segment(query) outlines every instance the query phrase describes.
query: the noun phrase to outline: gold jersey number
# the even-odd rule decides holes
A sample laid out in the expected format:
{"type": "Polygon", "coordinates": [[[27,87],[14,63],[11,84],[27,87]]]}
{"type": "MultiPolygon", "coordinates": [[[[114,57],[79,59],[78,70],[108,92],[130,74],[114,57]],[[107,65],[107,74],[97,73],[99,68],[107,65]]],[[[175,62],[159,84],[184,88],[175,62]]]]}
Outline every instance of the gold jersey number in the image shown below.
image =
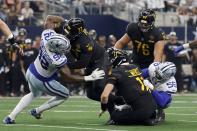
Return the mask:
{"type": "Polygon", "coordinates": [[[143,81],[144,81],[143,77],[136,77],[135,79],[140,83],[141,87],[141,91],[149,91],[149,87],[145,86],[143,81]]]}
{"type": "Polygon", "coordinates": [[[142,54],[146,56],[150,55],[149,46],[148,44],[143,43],[139,41],[136,41],[136,43],[138,43],[137,47],[137,51],[138,53],[142,52],[142,54]]]}

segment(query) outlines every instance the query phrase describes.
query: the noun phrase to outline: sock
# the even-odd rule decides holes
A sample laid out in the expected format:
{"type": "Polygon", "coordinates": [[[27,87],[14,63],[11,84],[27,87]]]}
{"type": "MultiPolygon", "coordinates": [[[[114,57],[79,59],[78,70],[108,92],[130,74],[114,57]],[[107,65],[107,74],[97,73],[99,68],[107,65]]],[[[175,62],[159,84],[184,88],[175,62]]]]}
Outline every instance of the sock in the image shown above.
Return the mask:
{"type": "Polygon", "coordinates": [[[59,105],[65,101],[67,99],[65,99],[58,97],[54,97],[52,98],[40,106],[36,108],[36,112],[38,113],[42,113],[43,111],[48,110],[54,107],[59,105]]]}
{"type": "Polygon", "coordinates": [[[35,97],[34,98],[33,93],[30,92],[30,93],[22,97],[21,99],[14,109],[10,114],[9,117],[13,120],[15,120],[16,116],[25,108],[33,101],[35,97]]]}

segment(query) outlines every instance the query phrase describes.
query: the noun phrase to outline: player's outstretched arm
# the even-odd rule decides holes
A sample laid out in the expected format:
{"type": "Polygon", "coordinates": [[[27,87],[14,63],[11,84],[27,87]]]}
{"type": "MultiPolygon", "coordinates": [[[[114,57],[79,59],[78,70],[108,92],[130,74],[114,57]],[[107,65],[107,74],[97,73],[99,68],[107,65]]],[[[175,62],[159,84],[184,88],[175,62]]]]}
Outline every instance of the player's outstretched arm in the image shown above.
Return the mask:
{"type": "Polygon", "coordinates": [[[111,93],[114,87],[114,85],[109,83],[107,84],[106,85],[103,92],[102,91],[101,98],[101,109],[99,113],[99,117],[101,117],[103,113],[107,110],[107,105],[110,93],[111,93]]]}
{"type": "MultiPolygon", "coordinates": [[[[189,42],[189,47],[192,48],[193,48],[197,47],[197,40],[192,41],[190,44],[189,42]]],[[[186,45],[186,47],[187,47],[187,46],[186,45]]]]}
{"type": "Polygon", "coordinates": [[[164,40],[162,40],[158,41],[155,45],[154,50],[154,62],[161,62],[162,61],[163,53],[164,46],[165,42],[164,40]]]}
{"type": "Polygon", "coordinates": [[[0,19],[0,29],[7,38],[9,38],[13,37],[13,35],[11,31],[7,25],[4,21],[0,19]]]}
{"type": "Polygon", "coordinates": [[[69,70],[68,66],[65,65],[60,71],[60,74],[64,76],[65,80],[68,82],[82,82],[86,81],[84,82],[91,81],[95,81],[100,79],[104,79],[105,74],[103,70],[99,70],[98,68],[93,71],[90,75],[86,76],[75,75],[71,73],[70,68],[69,70]]]}
{"type": "Polygon", "coordinates": [[[191,43],[187,43],[177,47],[177,48],[174,49],[174,54],[177,56],[179,52],[180,52],[185,49],[192,48],[193,48],[197,47],[197,40],[192,41],[191,43]]]}

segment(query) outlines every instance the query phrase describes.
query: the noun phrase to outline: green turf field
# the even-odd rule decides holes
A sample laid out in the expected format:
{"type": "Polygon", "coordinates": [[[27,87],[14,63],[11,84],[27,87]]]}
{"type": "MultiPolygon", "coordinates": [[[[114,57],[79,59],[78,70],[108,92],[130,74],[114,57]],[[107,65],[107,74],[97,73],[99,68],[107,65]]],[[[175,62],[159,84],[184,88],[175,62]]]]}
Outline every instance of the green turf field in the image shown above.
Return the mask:
{"type": "MultiPolygon", "coordinates": [[[[51,110],[44,113],[43,119],[37,120],[32,117],[27,113],[28,109],[35,107],[47,100],[46,98],[40,98],[34,101],[31,106],[19,115],[16,120],[17,124],[11,125],[6,125],[0,124],[0,131],[59,131],[197,131],[197,95],[189,95],[185,96],[181,95],[182,96],[175,96],[174,101],[170,108],[166,110],[166,122],[152,127],[148,126],[108,126],[104,125],[104,124],[108,118],[108,114],[107,113],[102,116],[102,118],[98,118],[97,114],[100,108],[99,102],[95,102],[83,97],[82,98],[76,97],[72,97],[61,105],[51,110]]],[[[3,118],[10,112],[20,99],[18,98],[0,98],[0,114],[1,124],[3,118]]]]}

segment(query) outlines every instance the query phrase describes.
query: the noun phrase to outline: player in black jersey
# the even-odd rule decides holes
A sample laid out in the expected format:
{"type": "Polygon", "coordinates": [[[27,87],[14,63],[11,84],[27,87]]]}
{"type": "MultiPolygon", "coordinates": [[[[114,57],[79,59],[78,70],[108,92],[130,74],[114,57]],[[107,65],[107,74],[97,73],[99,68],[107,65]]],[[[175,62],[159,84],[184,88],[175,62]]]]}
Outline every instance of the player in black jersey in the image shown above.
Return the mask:
{"type": "Polygon", "coordinates": [[[155,27],[154,22],[155,24],[155,19],[156,15],[154,11],[149,9],[147,9],[140,12],[139,18],[137,23],[129,23],[127,27],[126,32],[123,37],[116,42],[115,47],[117,49],[121,49],[127,44],[131,41],[132,41],[133,47],[133,56],[132,54],[133,63],[137,64],[140,68],[146,68],[154,61],[160,62],[162,58],[164,45],[164,34],[159,28],[155,27]]]}
{"type": "Polygon", "coordinates": [[[121,51],[117,50],[112,50],[114,51],[109,51],[109,55],[110,63],[111,61],[113,67],[111,71],[109,71],[107,83],[103,92],[101,96],[101,107],[104,112],[108,107],[108,112],[109,110],[111,118],[115,123],[116,124],[148,124],[152,125],[154,123],[149,123],[148,121],[153,117],[156,106],[155,102],[148,87],[144,85],[143,80],[141,73],[141,71],[137,66],[133,64],[129,64],[127,61],[127,57],[125,53],[121,51]],[[114,108],[114,106],[107,107],[110,105],[115,103],[108,98],[108,96],[114,89],[115,87],[116,95],[121,96],[123,97],[125,101],[130,107],[126,109],[119,110],[114,108]]]}
{"type": "MultiPolygon", "coordinates": [[[[68,61],[68,67],[72,69],[78,69],[85,68],[85,75],[87,75],[91,74],[94,70],[98,68],[102,70],[104,68],[105,49],[101,47],[94,41],[89,37],[88,33],[85,28],[84,20],[80,18],[73,18],[68,20],[64,20],[62,17],[56,16],[48,16],[45,23],[45,28],[49,28],[53,29],[58,33],[64,34],[68,38],[69,38],[71,45],[71,55],[77,60],[75,61],[69,61],[69,58],[68,61]]],[[[88,99],[89,98],[98,101],[100,101],[100,96],[104,88],[105,84],[105,80],[103,78],[102,80],[98,80],[93,82],[86,82],[85,85],[88,99]]],[[[75,79],[72,75],[72,74],[67,73],[66,80],[75,81],[75,79]]],[[[64,74],[66,74],[65,71],[64,74]]]]}
{"type": "MultiPolygon", "coordinates": [[[[72,57],[73,55],[76,60],[76,61],[72,63],[68,63],[69,68],[77,69],[86,68],[85,71],[85,75],[87,75],[91,74],[91,72],[98,68],[100,69],[104,69],[104,63],[105,49],[100,46],[94,41],[90,38],[88,33],[86,29],[85,28],[84,20],[80,18],[73,18],[67,21],[64,27],[65,33],[67,33],[67,37],[68,37],[71,43],[71,51],[72,57]]],[[[105,80],[103,79],[104,80],[99,80],[92,82],[86,82],[85,85],[87,93],[87,97],[94,100],[100,101],[100,96],[104,88],[105,80]]]]}

